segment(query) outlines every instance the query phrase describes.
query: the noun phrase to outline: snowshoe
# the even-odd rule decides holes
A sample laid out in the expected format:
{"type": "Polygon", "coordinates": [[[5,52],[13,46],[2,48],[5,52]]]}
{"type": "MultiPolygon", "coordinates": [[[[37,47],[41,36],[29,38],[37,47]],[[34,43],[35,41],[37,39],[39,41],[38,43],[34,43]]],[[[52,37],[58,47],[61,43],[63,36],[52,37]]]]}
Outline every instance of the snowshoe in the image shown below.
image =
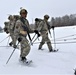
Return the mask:
{"type": "Polygon", "coordinates": [[[55,50],[51,50],[48,52],[57,52],[58,50],[59,49],[55,50]]]}
{"type": "Polygon", "coordinates": [[[26,58],[22,58],[20,61],[21,63],[27,66],[31,64],[32,62],[32,60],[27,60],[26,58]]]}
{"type": "Polygon", "coordinates": [[[20,61],[22,65],[29,66],[31,65],[32,61],[33,60],[27,60],[25,61],[20,61]]]}
{"type": "Polygon", "coordinates": [[[37,49],[40,50],[45,50],[43,49],[37,49]]]}
{"type": "Polygon", "coordinates": [[[45,49],[39,48],[37,49],[39,50],[43,50],[45,49]]]}
{"type": "Polygon", "coordinates": [[[25,64],[28,65],[30,65],[32,62],[32,60],[26,60],[25,64]]]}

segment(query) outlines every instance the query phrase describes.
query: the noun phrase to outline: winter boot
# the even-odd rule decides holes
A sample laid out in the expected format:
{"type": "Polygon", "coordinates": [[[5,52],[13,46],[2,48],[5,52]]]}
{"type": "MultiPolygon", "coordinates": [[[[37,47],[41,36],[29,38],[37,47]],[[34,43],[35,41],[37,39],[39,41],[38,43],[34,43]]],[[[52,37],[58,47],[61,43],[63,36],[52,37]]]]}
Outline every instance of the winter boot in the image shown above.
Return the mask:
{"type": "Polygon", "coordinates": [[[9,44],[11,47],[13,43],[11,42],[9,44]]]}
{"type": "Polygon", "coordinates": [[[50,52],[57,52],[59,50],[55,50],[51,49],[51,50],[48,51],[50,52]]]}
{"type": "Polygon", "coordinates": [[[27,65],[27,66],[31,64],[32,62],[32,60],[25,59],[27,58],[25,57],[21,57],[20,62],[23,64],[27,65]]]}
{"type": "Polygon", "coordinates": [[[26,62],[27,58],[26,60],[26,57],[21,57],[21,61],[24,62],[26,62]]]}
{"type": "Polygon", "coordinates": [[[40,48],[39,46],[38,50],[42,50],[41,46],[40,48]]]}
{"type": "Polygon", "coordinates": [[[38,48],[38,50],[41,50],[41,48],[38,48]]]}
{"type": "Polygon", "coordinates": [[[52,52],[53,50],[54,49],[50,49],[49,52],[52,52]]]}

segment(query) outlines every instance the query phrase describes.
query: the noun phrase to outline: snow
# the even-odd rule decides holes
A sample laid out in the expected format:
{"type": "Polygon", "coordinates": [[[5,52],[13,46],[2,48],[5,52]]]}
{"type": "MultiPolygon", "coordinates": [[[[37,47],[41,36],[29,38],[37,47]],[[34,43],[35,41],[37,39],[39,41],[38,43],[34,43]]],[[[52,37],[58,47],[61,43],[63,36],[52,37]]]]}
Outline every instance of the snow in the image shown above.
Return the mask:
{"type": "MultiPolygon", "coordinates": [[[[6,47],[7,46],[8,46],[8,42],[12,40],[9,38],[10,37],[6,38],[8,36],[10,34],[0,33],[0,41],[1,41],[0,44],[0,75],[2,74],[2,75],[6,74],[9,75],[14,74],[25,75],[23,74],[28,75],[74,75],[74,70],[72,69],[75,69],[76,65],[76,52],[75,48],[76,50],[75,46],[76,48],[76,43],[66,43],[68,42],[73,42],[71,41],[75,42],[76,39],[72,39],[76,37],[76,31],[75,26],[71,26],[73,27],[65,27],[55,28],[54,32],[55,32],[56,43],[60,43],[61,44],[56,44],[56,49],[59,49],[59,51],[54,53],[53,51],[53,53],[49,53],[49,51],[46,44],[43,47],[44,50],[38,50],[39,43],[37,42],[40,42],[41,38],[40,36],[39,40],[37,39],[33,45],[32,47],[31,45],[31,50],[28,56],[27,57],[30,61],[30,58],[33,62],[30,66],[26,66],[21,64],[19,61],[20,50],[18,49],[16,49],[8,63],[7,65],[6,63],[9,57],[14,49],[12,47],[6,47]],[[6,40],[2,41],[4,38],[5,38],[7,39],[4,39],[6,40]],[[61,42],[65,42],[65,43],[61,43],[61,42]],[[66,38],[61,38],[64,37],[66,38]],[[59,38],[61,39],[56,39],[59,38]],[[63,40],[66,39],[68,40],[63,40]],[[4,47],[2,46],[6,46],[4,47]],[[73,40],[70,40],[71,39],[73,40]]],[[[49,38],[52,40],[52,45],[54,49],[53,38],[53,31],[51,28],[51,33],[52,37],[51,39],[49,34],[49,38]]],[[[35,36],[33,35],[35,34],[31,34],[31,37],[35,36]]]]}

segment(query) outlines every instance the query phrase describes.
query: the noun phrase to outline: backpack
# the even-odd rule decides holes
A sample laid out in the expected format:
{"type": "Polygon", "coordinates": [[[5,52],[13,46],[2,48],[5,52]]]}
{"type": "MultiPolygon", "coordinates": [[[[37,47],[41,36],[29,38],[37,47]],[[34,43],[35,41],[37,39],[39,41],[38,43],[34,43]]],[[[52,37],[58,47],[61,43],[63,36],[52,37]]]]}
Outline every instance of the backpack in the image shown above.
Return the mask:
{"type": "Polygon", "coordinates": [[[40,21],[44,21],[43,20],[39,18],[35,18],[35,21],[42,22],[40,21]]]}

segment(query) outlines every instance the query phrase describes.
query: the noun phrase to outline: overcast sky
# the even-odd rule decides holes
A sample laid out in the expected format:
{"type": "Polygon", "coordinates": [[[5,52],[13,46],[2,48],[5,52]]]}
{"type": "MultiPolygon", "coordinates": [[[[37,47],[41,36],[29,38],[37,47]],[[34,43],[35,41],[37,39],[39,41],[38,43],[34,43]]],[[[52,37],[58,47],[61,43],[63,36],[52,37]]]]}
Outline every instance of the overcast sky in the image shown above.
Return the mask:
{"type": "Polygon", "coordinates": [[[20,8],[21,7],[26,8],[28,12],[28,14],[27,18],[29,21],[29,23],[33,23],[32,22],[34,23],[34,19],[37,17],[40,18],[44,18],[42,17],[46,14],[48,14],[50,17],[49,21],[50,19],[51,21],[51,17],[55,17],[63,16],[67,14],[70,15],[71,14],[75,14],[76,12],[76,0],[0,0],[0,26],[4,27],[2,26],[4,26],[4,21],[7,21],[8,14],[13,14],[11,15],[18,14],[19,14],[20,8]]]}

